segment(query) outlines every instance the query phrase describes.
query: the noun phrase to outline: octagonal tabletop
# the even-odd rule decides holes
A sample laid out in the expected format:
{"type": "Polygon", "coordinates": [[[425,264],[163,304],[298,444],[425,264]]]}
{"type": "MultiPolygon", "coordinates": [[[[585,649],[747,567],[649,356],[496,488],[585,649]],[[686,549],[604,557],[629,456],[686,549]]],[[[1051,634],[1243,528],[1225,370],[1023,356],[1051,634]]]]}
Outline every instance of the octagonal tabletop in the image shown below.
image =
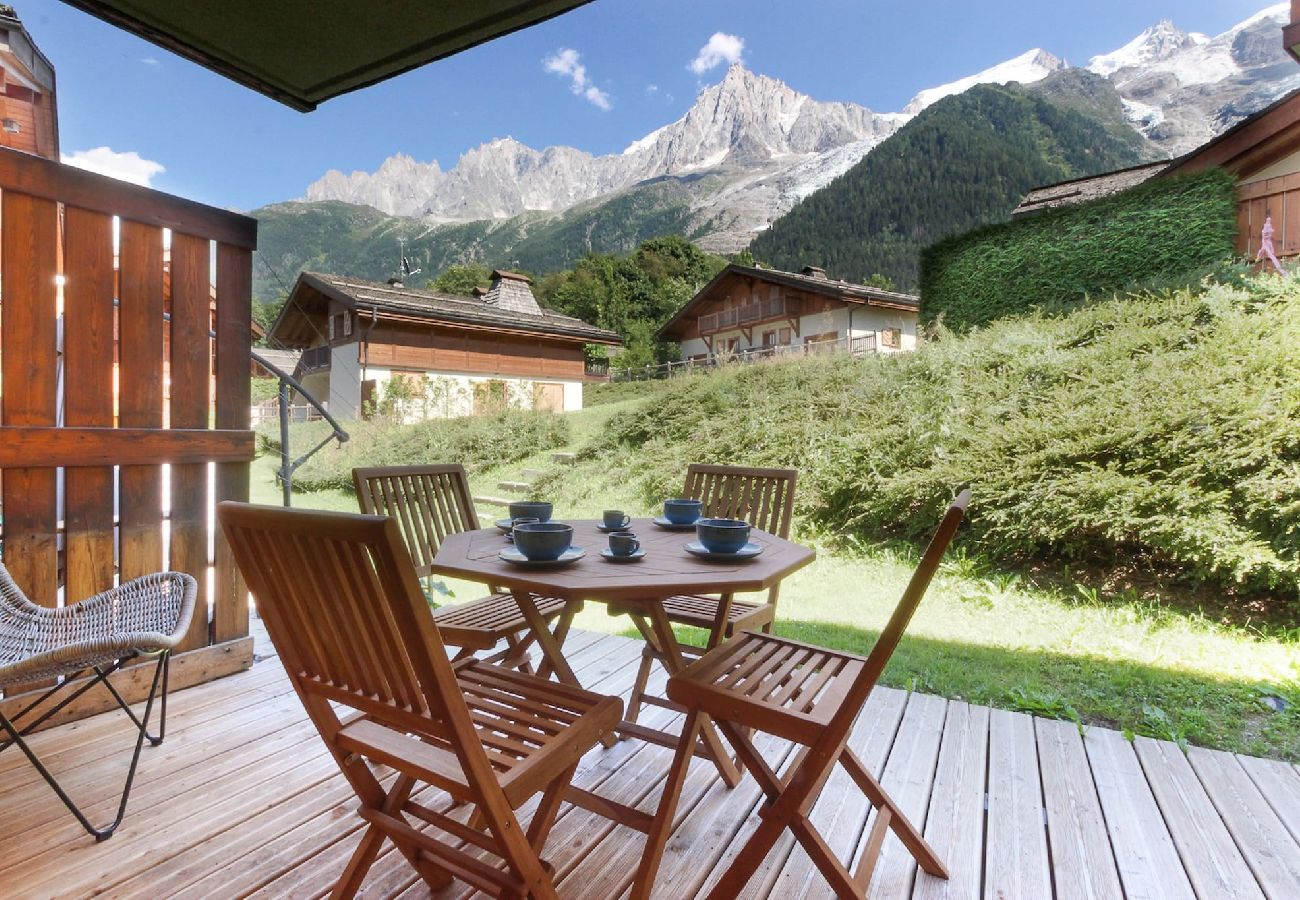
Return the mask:
{"type": "Polygon", "coordinates": [[[450,535],[443,542],[431,565],[433,572],[517,591],[574,599],[613,600],[654,600],[685,593],[717,594],[762,591],[814,560],[814,550],[756,529],[752,530],[750,540],[763,548],[763,552],[753,559],[721,562],[703,560],[685,551],[685,544],[696,539],[694,530],[672,531],[658,527],[648,518],[637,518],[628,525],[638,536],[646,556],[637,562],[609,562],[599,552],[608,545],[607,535],[598,529],[596,520],[566,522],[574,527],[573,545],[586,550],[586,557],[566,566],[550,568],[521,567],[499,559],[499,550],[510,546],[499,529],[493,528],[450,535]]]}

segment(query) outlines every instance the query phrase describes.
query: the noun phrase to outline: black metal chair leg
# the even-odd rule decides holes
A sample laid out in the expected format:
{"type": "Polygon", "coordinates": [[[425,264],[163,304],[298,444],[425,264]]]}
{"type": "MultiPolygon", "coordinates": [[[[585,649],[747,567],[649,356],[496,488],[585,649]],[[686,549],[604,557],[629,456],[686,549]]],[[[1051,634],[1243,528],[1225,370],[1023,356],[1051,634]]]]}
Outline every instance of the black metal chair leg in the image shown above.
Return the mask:
{"type": "MultiPolygon", "coordinates": [[[[8,739],[0,748],[0,752],[14,745],[18,746],[34,767],[86,831],[100,842],[112,836],[123,820],[143,746],[146,738],[155,746],[164,739],[166,696],[169,653],[164,651],[157,662],[143,716],[138,719],[107,679],[114,668],[105,673],[96,668],[96,680],[102,681],[131,717],[137,728],[136,743],[115,819],[107,826],[99,829],[93,825],[27,743],[23,736],[41,720],[20,731],[9,718],[0,711],[0,728],[8,735],[8,739]],[[148,725],[160,685],[163,690],[159,734],[156,739],[148,734],[148,725]]],[[[84,686],[74,696],[84,692],[84,686]]]]}

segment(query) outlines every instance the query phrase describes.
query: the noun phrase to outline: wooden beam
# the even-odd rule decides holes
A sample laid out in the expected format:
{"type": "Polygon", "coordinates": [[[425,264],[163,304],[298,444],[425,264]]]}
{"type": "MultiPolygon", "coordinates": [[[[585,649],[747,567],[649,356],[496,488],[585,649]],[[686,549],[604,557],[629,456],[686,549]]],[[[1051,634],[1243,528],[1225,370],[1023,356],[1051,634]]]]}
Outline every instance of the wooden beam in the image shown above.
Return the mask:
{"type": "Polygon", "coordinates": [[[166,463],[245,462],[254,458],[254,433],[249,430],[223,429],[173,429],[29,426],[0,426],[0,468],[19,467],[37,467],[41,468],[116,465],[152,465],[166,463]]]}
{"type": "Polygon", "coordinates": [[[0,147],[0,182],[6,190],[41,198],[146,224],[165,227],[251,249],[256,249],[257,220],[234,213],[10,149],[0,147]]]}
{"type": "MultiPolygon", "coordinates": [[[[253,661],[253,637],[245,637],[179,654],[170,662],[169,687],[171,692],[194,686],[250,668],[253,661]]],[[[40,730],[114,709],[117,704],[104,686],[98,686],[79,697],[42,725],[40,730]]],[[[153,665],[147,661],[143,664],[127,666],[110,677],[110,681],[128,703],[141,702],[147,698],[152,681],[153,665]]],[[[38,690],[4,698],[0,703],[0,712],[11,717],[43,692],[38,690]]],[[[83,678],[63,689],[74,689],[88,679],[83,678]]]]}

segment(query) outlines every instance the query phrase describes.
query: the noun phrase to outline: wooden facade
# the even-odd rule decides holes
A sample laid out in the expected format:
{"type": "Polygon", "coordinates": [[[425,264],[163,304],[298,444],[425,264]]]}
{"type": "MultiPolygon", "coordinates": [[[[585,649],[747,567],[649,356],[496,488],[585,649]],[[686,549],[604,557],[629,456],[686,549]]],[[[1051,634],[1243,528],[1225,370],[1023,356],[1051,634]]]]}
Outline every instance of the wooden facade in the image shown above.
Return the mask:
{"type": "MultiPolygon", "coordinates": [[[[172,666],[173,689],[248,667],[253,654],[248,632],[248,598],[223,539],[212,531],[207,499],[247,499],[253,438],[248,429],[251,267],[257,224],[248,218],[10,150],[0,149],[0,438],[3,562],[32,601],[52,606],[75,601],[132,577],[169,568],[187,572],[199,580],[200,596],[192,628],[172,666]],[[172,277],[165,288],[164,255],[169,253],[172,277]],[[215,287],[215,332],[212,328],[212,283],[215,287]]],[[[116,682],[129,698],[148,689],[130,668],[116,682]]],[[[95,709],[99,692],[91,692],[67,710],[66,718],[95,709]]]]}
{"type": "Polygon", "coordinates": [[[584,378],[583,342],[479,329],[459,328],[444,324],[386,320],[381,317],[374,328],[360,328],[359,355],[363,367],[368,365],[425,372],[446,372],[476,375],[540,376],[579,379],[584,378]]]}
{"type": "Polygon", "coordinates": [[[23,25],[10,10],[0,10],[0,146],[57,160],[59,156],[56,86],[54,68],[34,44],[23,25]]]}

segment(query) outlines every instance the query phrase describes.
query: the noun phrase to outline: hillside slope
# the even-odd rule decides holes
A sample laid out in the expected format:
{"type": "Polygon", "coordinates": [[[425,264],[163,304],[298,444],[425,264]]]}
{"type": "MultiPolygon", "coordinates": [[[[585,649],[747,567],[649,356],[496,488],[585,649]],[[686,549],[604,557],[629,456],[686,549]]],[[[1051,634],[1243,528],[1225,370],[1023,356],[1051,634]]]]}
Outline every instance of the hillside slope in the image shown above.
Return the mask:
{"type": "Polygon", "coordinates": [[[791,271],[811,262],[823,266],[835,276],[855,281],[880,272],[904,290],[917,287],[919,249],[944,237],[1005,219],[1026,191],[1033,186],[1132,165],[1155,156],[1155,150],[1126,124],[1119,96],[1103,78],[1081,70],[1067,70],[1029,87],[981,85],[928,107],[845,174],[803,200],[750,244],[756,260],[791,271]]]}

